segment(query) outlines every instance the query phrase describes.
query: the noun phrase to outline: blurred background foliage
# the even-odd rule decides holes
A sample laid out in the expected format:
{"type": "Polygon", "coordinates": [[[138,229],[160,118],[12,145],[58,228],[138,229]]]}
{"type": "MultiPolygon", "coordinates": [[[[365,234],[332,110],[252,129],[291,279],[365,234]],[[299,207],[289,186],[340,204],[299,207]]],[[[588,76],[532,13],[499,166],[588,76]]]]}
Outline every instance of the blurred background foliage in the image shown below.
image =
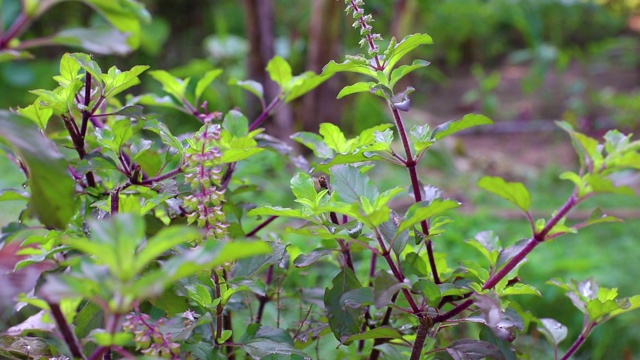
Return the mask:
{"type": "MultiPolygon", "coordinates": [[[[416,56],[433,62],[426,70],[416,71],[408,84],[417,88],[409,121],[435,125],[472,111],[483,112],[499,121],[491,135],[472,134],[435,148],[423,164],[423,182],[431,182],[467,204],[448,233],[436,241],[437,251],[448,252],[451,264],[475,254],[463,241],[481,230],[494,229],[507,245],[527,235],[528,226],[492,197],[474,190],[479,174],[495,173],[525,182],[532,188],[536,208],[542,216],[560,205],[571,187],[558,179],[556,174],[575,167],[576,161],[566,137],[555,132],[552,120],[564,119],[595,136],[611,126],[633,131],[640,129],[640,0],[367,0],[367,9],[373,13],[375,31],[400,37],[415,32],[427,32],[436,42],[416,56]]],[[[308,69],[318,72],[331,58],[341,62],[345,55],[363,52],[357,46],[359,38],[344,17],[341,0],[200,0],[178,1],[143,0],[153,19],[143,26],[139,49],[125,56],[95,56],[101,64],[126,69],[139,64],[168,70],[177,76],[197,78],[212,68],[224,68],[225,74],[204,95],[212,108],[224,111],[236,106],[249,114],[256,108],[240,89],[224,85],[230,79],[260,78],[260,60],[271,53],[285,56],[297,74],[308,69]],[[261,26],[271,29],[271,33],[260,32],[261,26]]],[[[578,335],[582,320],[579,313],[557,289],[543,284],[552,277],[569,277],[580,280],[593,275],[606,287],[619,287],[622,296],[638,293],[640,214],[637,198],[608,197],[600,204],[627,222],[603,225],[540,247],[520,273],[544,292],[544,301],[528,296],[517,299],[521,306],[540,317],[554,317],[570,327],[569,340],[578,335]]],[[[384,105],[367,93],[339,101],[334,98],[341,87],[355,79],[336,77],[283,113],[269,131],[282,138],[297,130],[317,131],[318,123],[329,121],[340,124],[346,132],[356,132],[387,120],[384,105]]],[[[32,50],[35,59],[0,63],[0,109],[29,105],[35,99],[27,90],[53,87],[59,59],[68,48],[45,47],[32,50]]],[[[598,327],[576,359],[631,359],[640,353],[640,340],[634,330],[640,319],[635,312],[598,327]]],[[[64,28],[90,25],[104,21],[81,2],[65,1],[52,7],[21,36],[21,40],[47,35],[64,28]]],[[[264,181],[266,170],[274,181],[264,186],[263,198],[254,202],[282,203],[292,200],[288,192],[287,164],[280,157],[265,154],[264,167],[239,169],[264,181]]],[[[162,109],[152,109],[162,114],[176,133],[191,131],[199,126],[193,118],[162,109]]],[[[1,3],[3,31],[8,29],[20,10],[20,0],[5,0],[1,3]]],[[[22,175],[7,161],[1,162],[3,188],[20,186],[22,175]]],[[[405,175],[402,169],[378,170],[379,188],[391,188],[405,175]]],[[[0,219],[2,226],[15,218],[21,206],[5,201],[0,219]]],[[[154,81],[144,81],[135,91],[142,93],[160,89],[154,81]]],[[[540,333],[525,336],[533,347],[542,344],[540,333]]],[[[623,181],[640,182],[636,173],[623,181]]]]}

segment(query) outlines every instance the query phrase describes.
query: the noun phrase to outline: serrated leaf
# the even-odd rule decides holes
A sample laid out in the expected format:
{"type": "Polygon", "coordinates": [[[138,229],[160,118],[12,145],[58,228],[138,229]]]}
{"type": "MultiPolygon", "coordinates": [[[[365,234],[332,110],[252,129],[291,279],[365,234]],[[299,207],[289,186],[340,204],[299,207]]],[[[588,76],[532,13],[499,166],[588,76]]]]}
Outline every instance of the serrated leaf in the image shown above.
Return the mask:
{"type": "Polygon", "coordinates": [[[262,215],[287,217],[298,218],[309,220],[311,220],[309,216],[305,214],[301,211],[297,209],[283,208],[284,207],[265,205],[259,207],[251,210],[246,214],[249,216],[258,216],[262,215]]]}
{"type": "Polygon", "coordinates": [[[475,114],[467,114],[462,119],[454,121],[449,121],[436,127],[432,133],[432,139],[439,140],[446,137],[463,130],[473,127],[483,125],[488,125],[493,124],[493,121],[483,115],[475,114]]]}
{"type": "Polygon", "coordinates": [[[337,99],[340,99],[348,95],[350,95],[356,93],[365,92],[369,92],[370,90],[376,83],[372,82],[359,82],[352,85],[349,85],[345,87],[341,90],[337,96],[337,99]]]}
{"type": "Polygon", "coordinates": [[[501,197],[514,204],[521,209],[526,212],[529,210],[531,204],[531,200],[529,192],[523,184],[518,182],[506,182],[503,178],[497,177],[485,176],[480,179],[478,183],[478,187],[485,190],[493,193],[501,197]]]}
{"type": "Polygon", "coordinates": [[[94,79],[98,80],[101,79],[102,72],[99,66],[96,62],[92,60],[91,56],[81,53],[73,53],[67,55],[76,61],[80,66],[84,70],[92,75],[94,79]]]}
{"type": "Polygon", "coordinates": [[[153,119],[145,122],[144,129],[151,131],[159,135],[163,143],[168,146],[177,150],[182,158],[184,155],[184,147],[180,141],[173,135],[165,124],[153,119]]]}
{"type": "Polygon", "coordinates": [[[443,212],[460,206],[460,203],[455,200],[449,199],[444,200],[442,199],[436,199],[430,202],[422,201],[414,204],[408,209],[403,220],[399,225],[398,231],[401,232],[410,228],[419,223],[443,212]]]}
{"type": "Polygon", "coordinates": [[[296,99],[301,96],[306,94],[321,84],[329,78],[329,76],[319,75],[311,71],[307,71],[303,73],[293,77],[291,83],[290,87],[289,87],[284,100],[287,103],[292,101],[296,99]]]}

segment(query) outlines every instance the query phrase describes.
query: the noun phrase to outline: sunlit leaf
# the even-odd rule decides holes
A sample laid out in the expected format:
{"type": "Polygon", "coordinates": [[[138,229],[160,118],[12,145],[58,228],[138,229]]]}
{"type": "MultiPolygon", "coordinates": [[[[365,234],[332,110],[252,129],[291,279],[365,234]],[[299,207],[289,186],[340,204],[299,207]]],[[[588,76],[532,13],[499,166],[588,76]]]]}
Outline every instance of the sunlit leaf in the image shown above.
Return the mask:
{"type": "Polygon", "coordinates": [[[528,190],[522,183],[516,182],[507,182],[503,179],[499,177],[485,176],[478,181],[478,187],[485,190],[493,193],[505,199],[514,204],[525,212],[529,210],[531,203],[531,198],[528,190]]]}
{"type": "Polygon", "coordinates": [[[436,141],[460,131],[473,127],[483,125],[490,125],[494,122],[485,116],[477,114],[467,114],[462,119],[454,121],[450,121],[440,125],[435,128],[432,133],[432,138],[436,141]]]}

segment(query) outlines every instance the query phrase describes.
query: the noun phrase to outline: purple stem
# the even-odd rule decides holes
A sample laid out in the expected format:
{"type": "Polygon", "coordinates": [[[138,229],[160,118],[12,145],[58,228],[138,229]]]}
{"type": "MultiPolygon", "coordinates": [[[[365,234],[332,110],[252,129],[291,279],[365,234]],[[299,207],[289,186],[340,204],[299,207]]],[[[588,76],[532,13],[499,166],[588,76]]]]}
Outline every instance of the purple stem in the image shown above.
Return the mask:
{"type": "Polygon", "coordinates": [[[69,325],[64,317],[59,304],[55,303],[48,302],[50,309],[52,315],[62,335],[65,342],[68,346],[70,350],[73,357],[78,358],[85,359],[84,355],[82,354],[80,346],[74,334],[69,325]]]}
{"type": "Polygon", "coordinates": [[[20,34],[30,23],[30,19],[24,11],[23,11],[11,26],[7,33],[0,39],[0,50],[7,49],[9,42],[20,34]]]}

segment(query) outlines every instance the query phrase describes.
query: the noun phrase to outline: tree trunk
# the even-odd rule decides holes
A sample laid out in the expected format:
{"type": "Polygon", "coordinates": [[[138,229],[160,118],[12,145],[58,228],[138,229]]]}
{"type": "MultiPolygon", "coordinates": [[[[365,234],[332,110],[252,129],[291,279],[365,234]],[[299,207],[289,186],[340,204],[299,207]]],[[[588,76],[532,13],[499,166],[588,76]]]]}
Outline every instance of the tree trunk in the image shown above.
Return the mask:
{"type": "MultiPolygon", "coordinates": [[[[344,19],[342,11],[344,2],[332,0],[312,0],[312,6],[306,69],[319,73],[330,60],[340,61],[338,57],[338,50],[340,45],[341,23],[344,19]]],[[[302,105],[299,112],[302,123],[302,130],[317,132],[320,123],[327,122],[337,123],[341,120],[342,103],[335,98],[342,85],[341,76],[334,76],[304,97],[302,105]]]]}
{"type": "MultiPolygon", "coordinates": [[[[274,30],[274,0],[244,0],[247,28],[247,35],[249,42],[248,73],[250,79],[260,82],[263,86],[266,104],[270,102],[281,92],[278,85],[270,79],[266,71],[267,64],[275,56],[274,43],[275,39],[274,30]]],[[[291,108],[287,105],[283,105],[275,112],[265,124],[268,133],[286,141],[293,132],[293,114],[291,108]]],[[[245,114],[251,119],[257,117],[262,111],[260,104],[253,95],[249,95],[248,108],[245,114]]]]}

